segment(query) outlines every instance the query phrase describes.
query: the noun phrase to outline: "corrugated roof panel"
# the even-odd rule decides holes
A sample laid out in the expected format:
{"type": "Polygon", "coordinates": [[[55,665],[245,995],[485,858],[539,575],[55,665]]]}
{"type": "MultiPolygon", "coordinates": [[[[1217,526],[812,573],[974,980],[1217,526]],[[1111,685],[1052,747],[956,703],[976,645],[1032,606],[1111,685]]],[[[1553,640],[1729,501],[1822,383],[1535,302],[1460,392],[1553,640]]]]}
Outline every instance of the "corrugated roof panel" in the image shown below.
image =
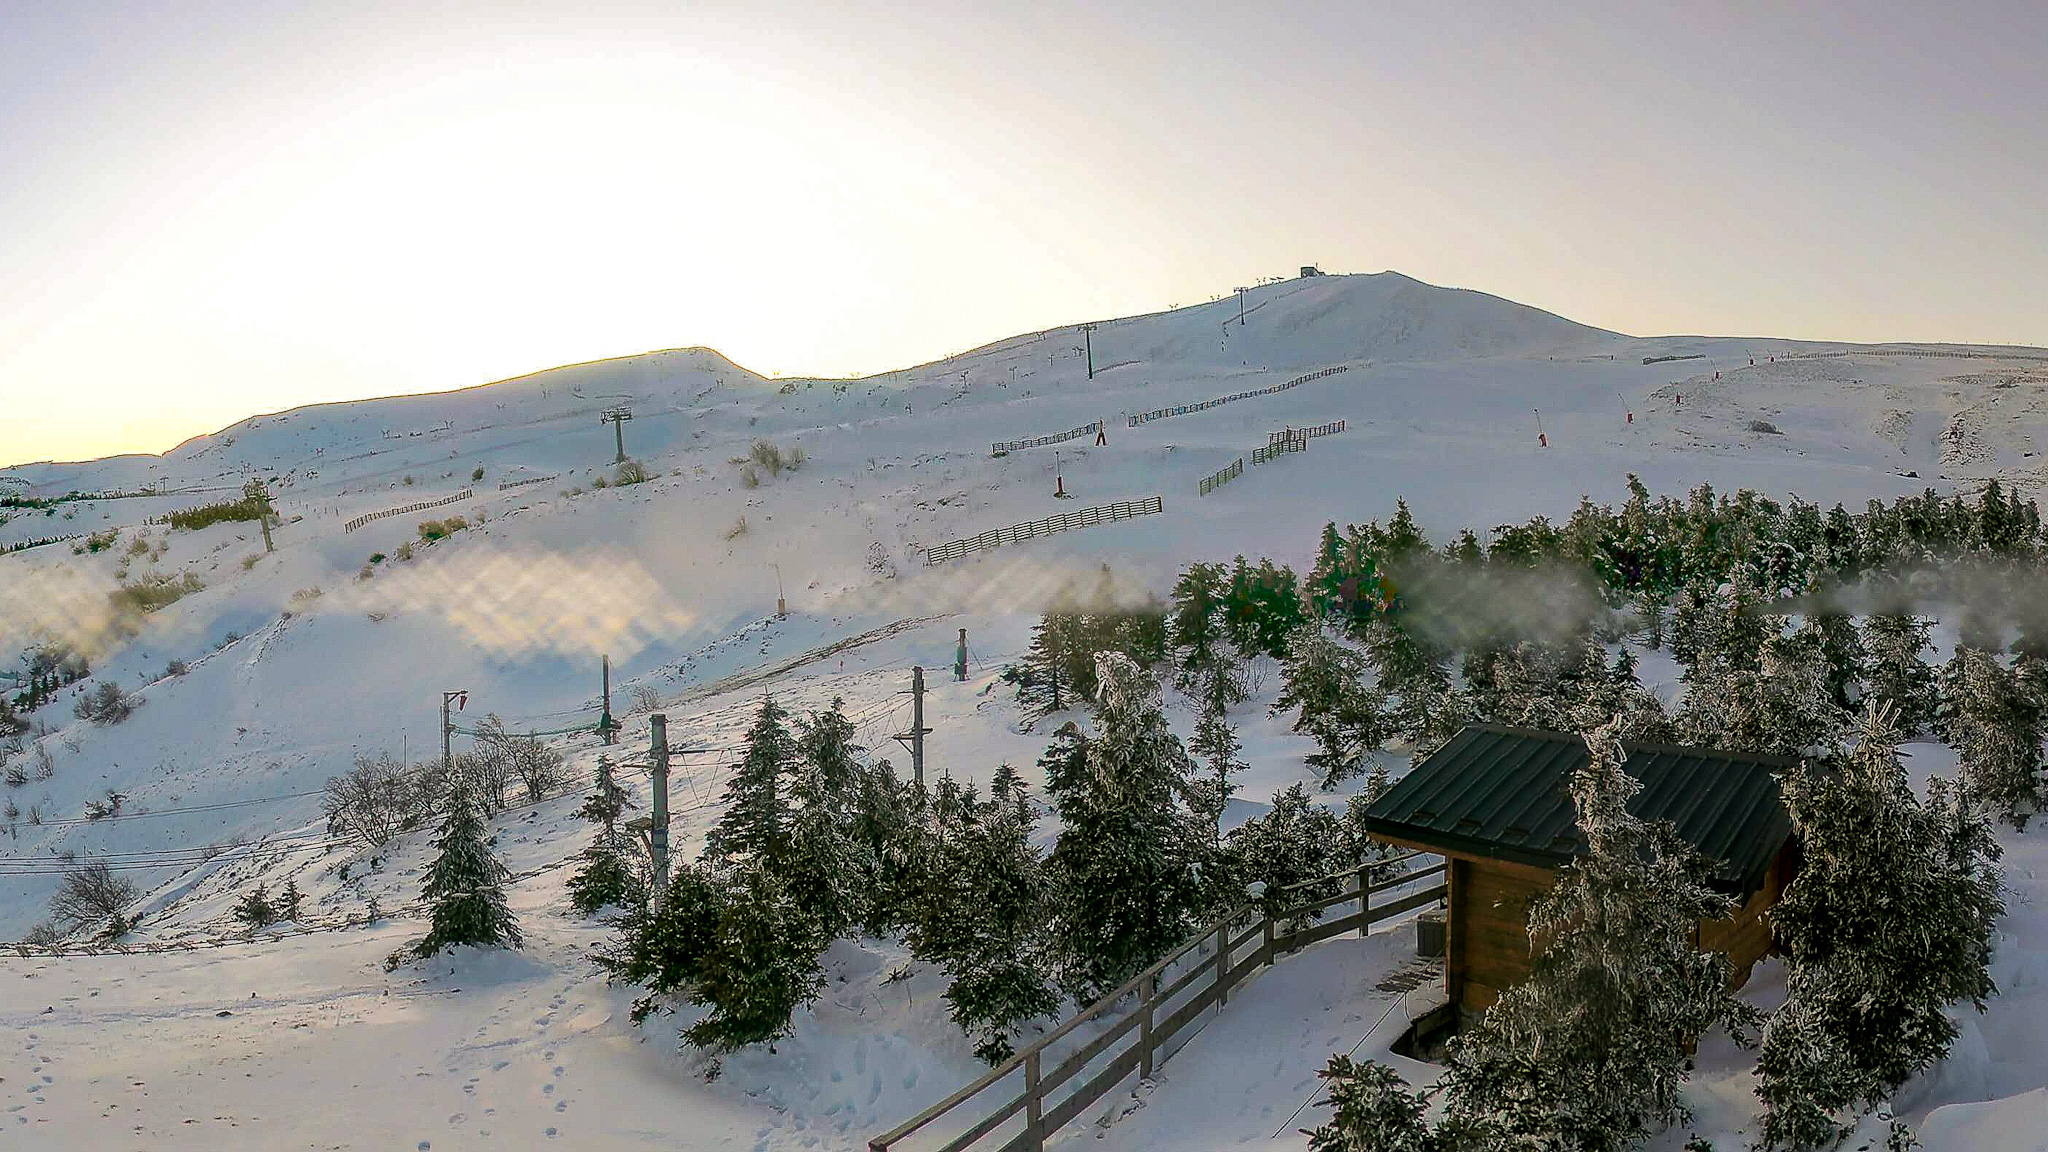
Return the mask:
{"type": "MultiPolygon", "coordinates": [[[[1590,759],[1582,738],[1575,735],[1475,725],[1466,728],[1401,780],[1367,810],[1367,829],[1410,841],[1547,867],[1561,866],[1577,848],[1576,820],[1568,789],[1570,774],[1590,759]]],[[[1684,838],[1721,863],[1720,878],[1745,894],[1756,887],[1791,830],[1772,774],[1793,763],[1789,759],[1666,746],[1626,745],[1628,769],[1644,786],[1629,807],[1640,818],[1671,821],[1684,838]]]]}

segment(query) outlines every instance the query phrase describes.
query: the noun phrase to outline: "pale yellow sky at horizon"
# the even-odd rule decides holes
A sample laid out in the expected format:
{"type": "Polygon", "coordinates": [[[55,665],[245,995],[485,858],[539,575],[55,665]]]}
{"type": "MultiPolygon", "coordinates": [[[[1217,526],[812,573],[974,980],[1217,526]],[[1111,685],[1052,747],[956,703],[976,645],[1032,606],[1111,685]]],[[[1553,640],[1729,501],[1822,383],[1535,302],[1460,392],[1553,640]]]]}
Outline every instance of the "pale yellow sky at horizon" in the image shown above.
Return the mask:
{"type": "Polygon", "coordinates": [[[466,387],[562,364],[702,344],[768,375],[840,376],[906,367],[1025,330],[1193,303],[1305,262],[1475,288],[1617,331],[2048,345],[2048,231],[2035,200],[2048,155],[2048,85],[2026,56],[2048,19],[2029,5],[1988,3],[1941,15],[1874,6],[1854,21],[1815,13],[1716,13],[1638,5],[1540,16],[1507,4],[1314,6],[1263,16],[1225,5],[1003,11],[959,5],[696,4],[318,5],[291,13],[216,0],[169,15],[140,3],[85,3],[7,13],[0,59],[0,173],[0,464],[164,449],[250,415],[323,401],[466,387]]]}

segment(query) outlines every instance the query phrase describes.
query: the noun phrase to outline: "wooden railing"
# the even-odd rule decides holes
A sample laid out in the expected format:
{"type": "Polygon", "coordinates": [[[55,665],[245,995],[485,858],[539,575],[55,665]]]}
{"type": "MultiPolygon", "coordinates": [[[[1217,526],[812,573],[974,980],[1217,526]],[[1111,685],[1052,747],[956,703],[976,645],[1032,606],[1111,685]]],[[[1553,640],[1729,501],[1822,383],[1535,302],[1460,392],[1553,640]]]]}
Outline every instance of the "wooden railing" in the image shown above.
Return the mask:
{"type": "Polygon", "coordinates": [[[1250,905],[1235,911],[982,1077],[869,1143],[870,1152],[909,1152],[897,1147],[922,1134],[917,1152],[1041,1152],[1047,1140],[1133,1074],[1149,1079],[1157,1066],[1191,1040],[1205,1011],[1226,1004],[1230,991],[1263,967],[1307,945],[1403,914],[1443,898],[1448,888],[1442,880],[1375,906],[1372,896],[1412,886],[1446,870],[1443,860],[1380,883],[1365,883],[1371,871],[1426,855],[1419,852],[1290,886],[1281,892],[1314,891],[1349,882],[1351,890],[1312,898],[1269,918],[1250,905]],[[1130,1008],[1101,1031],[1086,1036],[1084,1026],[1111,1016],[1132,996],[1130,1008]],[[1326,910],[1355,901],[1358,910],[1339,918],[1320,919],[1326,910]],[[943,1134],[933,1126],[948,1118],[943,1134]],[[1072,1048],[1055,1059],[1054,1050],[1072,1048]]]}
{"type": "Polygon", "coordinates": [[[963,557],[981,551],[1049,534],[1163,512],[1163,500],[1159,495],[1142,500],[1107,504],[993,530],[971,537],[935,545],[924,553],[924,562],[928,566],[963,557]]]}

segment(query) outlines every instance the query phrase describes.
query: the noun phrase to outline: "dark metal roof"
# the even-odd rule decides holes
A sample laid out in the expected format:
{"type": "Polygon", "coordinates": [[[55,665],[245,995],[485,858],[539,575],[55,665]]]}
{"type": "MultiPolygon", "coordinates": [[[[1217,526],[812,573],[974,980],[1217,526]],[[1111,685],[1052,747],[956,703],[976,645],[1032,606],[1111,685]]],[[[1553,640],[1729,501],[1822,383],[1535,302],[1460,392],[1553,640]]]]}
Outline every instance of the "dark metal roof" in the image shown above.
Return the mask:
{"type": "MultiPolygon", "coordinates": [[[[1415,767],[1367,809],[1366,828],[1371,833],[1454,852],[1548,868],[1562,867],[1581,849],[1568,783],[1571,773],[1591,759],[1585,741],[1578,735],[1472,724],[1415,767]]],[[[1792,832],[1773,774],[1795,765],[1792,759],[1687,747],[1625,744],[1627,771],[1644,785],[1628,805],[1631,813],[1647,820],[1670,820],[1681,836],[1720,863],[1716,883],[1743,898],[1760,887],[1772,861],[1792,832]]]]}

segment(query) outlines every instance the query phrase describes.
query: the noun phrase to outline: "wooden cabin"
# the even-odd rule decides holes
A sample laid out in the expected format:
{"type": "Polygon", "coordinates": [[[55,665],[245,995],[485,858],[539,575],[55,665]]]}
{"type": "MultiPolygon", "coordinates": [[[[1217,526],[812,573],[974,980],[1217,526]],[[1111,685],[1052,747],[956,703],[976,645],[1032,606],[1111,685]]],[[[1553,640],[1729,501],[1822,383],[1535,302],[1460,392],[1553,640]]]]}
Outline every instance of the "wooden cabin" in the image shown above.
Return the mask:
{"type": "MultiPolygon", "coordinates": [[[[1531,972],[1533,956],[1525,923],[1528,904],[1554,882],[1556,871],[1582,849],[1567,781],[1591,756],[1581,736],[1473,724],[1421,762],[1369,807],[1365,827],[1373,840],[1444,855],[1449,866],[1444,975],[1450,1003],[1470,1012],[1484,1009],[1531,972]]],[[[1730,956],[1738,988],[1773,943],[1767,912],[1781,896],[1797,863],[1796,848],[1774,775],[1795,763],[1789,759],[1689,747],[1625,744],[1627,771],[1643,784],[1628,809],[1646,820],[1669,820],[1686,840],[1720,863],[1713,883],[1740,903],[1733,918],[1700,923],[1696,942],[1730,956]]]]}

